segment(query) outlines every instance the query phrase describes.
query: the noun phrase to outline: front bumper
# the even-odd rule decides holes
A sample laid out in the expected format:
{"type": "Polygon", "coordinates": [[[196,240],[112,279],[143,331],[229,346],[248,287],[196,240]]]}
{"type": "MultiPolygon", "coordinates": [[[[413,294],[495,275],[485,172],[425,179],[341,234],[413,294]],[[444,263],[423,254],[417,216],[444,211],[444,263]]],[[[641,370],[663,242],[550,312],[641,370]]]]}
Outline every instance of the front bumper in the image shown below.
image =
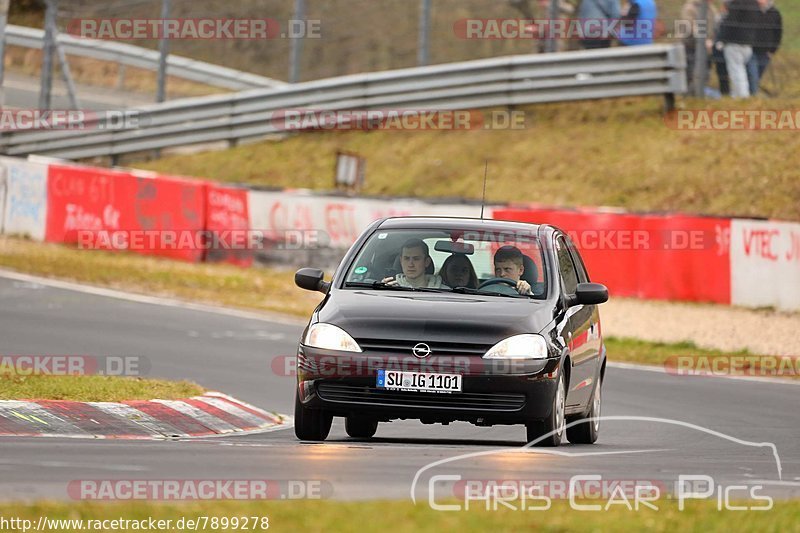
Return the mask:
{"type": "Polygon", "coordinates": [[[335,416],[362,415],[385,421],[396,419],[418,419],[426,423],[465,421],[480,425],[524,423],[549,416],[552,408],[560,362],[558,358],[510,362],[506,361],[488,361],[474,355],[459,357],[433,357],[421,360],[412,356],[386,355],[375,353],[351,353],[322,350],[301,345],[298,351],[297,366],[299,399],[307,408],[324,409],[335,416]],[[441,393],[390,391],[376,387],[376,376],[379,369],[443,373],[457,373],[463,376],[462,393],[441,393]]]}

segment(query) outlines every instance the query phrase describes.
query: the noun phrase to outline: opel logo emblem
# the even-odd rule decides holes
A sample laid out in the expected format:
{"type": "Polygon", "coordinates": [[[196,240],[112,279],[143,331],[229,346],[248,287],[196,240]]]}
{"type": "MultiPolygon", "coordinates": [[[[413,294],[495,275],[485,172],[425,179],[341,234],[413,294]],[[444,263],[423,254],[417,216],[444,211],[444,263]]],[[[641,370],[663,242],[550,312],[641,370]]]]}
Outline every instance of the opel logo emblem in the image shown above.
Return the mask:
{"type": "Polygon", "coordinates": [[[430,348],[427,344],[423,343],[418,343],[412,348],[412,352],[414,356],[421,359],[429,356],[432,352],[430,348]]]}

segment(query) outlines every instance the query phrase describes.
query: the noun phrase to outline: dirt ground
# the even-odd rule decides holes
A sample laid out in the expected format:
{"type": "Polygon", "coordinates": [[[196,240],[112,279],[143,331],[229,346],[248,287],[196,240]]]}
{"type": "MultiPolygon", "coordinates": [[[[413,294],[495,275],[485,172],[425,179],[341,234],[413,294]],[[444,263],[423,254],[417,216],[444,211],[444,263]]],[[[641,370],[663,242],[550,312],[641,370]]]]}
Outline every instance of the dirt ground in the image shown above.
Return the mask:
{"type": "Polygon", "coordinates": [[[753,354],[768,355],[800,356],[800,313],[791,313],[772,310],[757,310],[719,305],[650,301],[620,298],[612,298],[608,303],[601,306],[601,317],[604,334],[619,337],[631,337],[654,342],[669,342],[692,341],[699,347],[731,351],[746,349],[753,354]]]}

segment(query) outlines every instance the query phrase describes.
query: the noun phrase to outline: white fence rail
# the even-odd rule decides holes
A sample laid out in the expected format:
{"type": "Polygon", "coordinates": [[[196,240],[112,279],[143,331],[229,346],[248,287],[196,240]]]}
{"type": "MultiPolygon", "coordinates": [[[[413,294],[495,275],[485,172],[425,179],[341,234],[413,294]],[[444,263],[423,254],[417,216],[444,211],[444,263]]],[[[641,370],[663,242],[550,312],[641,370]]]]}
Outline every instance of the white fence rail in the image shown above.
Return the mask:
{"type": "MultiPolygon", "coordinates": [[[[238,91],[256,88],[279,87],[287,83],[269,78],[175,55],[169,55],[167,59],[167,73],[172,76],[222,88],[238,91]]],[[[159,52],[144,48],[123,43],[75,37],[59,33],[58,40],[66,54],[117,63],[123,65],[157,72],[159,63],[159,52]]],[[[44,30],[14,25],[8,25],[6,31],[6,44],[35,49],[43,49],[44,30]]]]}
{"type": "Polygon", "coordinates": [[[0,137],[0,150],[9,155],[38,154],[70,159],[110,156],[216,141],[236,142],[286,131],[284,121],[275,120],[275,114],[287,109],[353,110],[394,108],[450,110],[510,106],[549,102],[647,95],[660,95],[666,98],[668,108],[673,105],[675,96],[687,92],[686,63],[683,45],[650,45],[600,50],[506,57],[331,78],[266,89],[251,90],[229,95],[217,95],[177,100],[139,108],[139,126],[111,131],[99,124],[76,131],[37,131],[8,133],[0,137]]]}

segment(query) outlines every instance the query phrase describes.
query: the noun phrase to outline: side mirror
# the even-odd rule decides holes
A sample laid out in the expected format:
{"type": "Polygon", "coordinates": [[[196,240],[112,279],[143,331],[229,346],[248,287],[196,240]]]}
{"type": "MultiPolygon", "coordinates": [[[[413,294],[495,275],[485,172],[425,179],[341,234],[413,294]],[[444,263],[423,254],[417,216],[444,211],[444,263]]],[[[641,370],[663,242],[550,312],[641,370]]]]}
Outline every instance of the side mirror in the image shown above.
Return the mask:
{"type": "Polygon", "coordinates": [[[608,301],[608,290],[606,286],[598,283],[579,283],[575,294],[571,299],[571,305],[594,305],[604,303],[608,301]]]}
{"type": "Polygon", "coordinates": [[[299,287],[306,290],[323,292],[323,294],[327,294],[330,288],[330,283],[323,281],[324,274],[321,270],[314,268],[302,268],[295,273],[295,284],[299,287]]]}

